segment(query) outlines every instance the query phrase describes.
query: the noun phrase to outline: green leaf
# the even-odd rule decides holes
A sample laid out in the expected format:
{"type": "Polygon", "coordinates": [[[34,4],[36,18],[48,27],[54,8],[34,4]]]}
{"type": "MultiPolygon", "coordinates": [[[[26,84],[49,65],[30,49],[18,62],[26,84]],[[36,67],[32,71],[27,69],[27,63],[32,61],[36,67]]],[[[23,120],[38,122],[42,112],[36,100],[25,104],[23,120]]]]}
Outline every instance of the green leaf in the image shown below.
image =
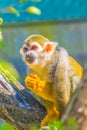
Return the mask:
{"type": "Polygon", "coordinates": [[[38,8],[34,6],[30,6],[32,7],[29,7],[25,10],[28,12],[32,14],[41,15],[41,10],[38,8]]]}
{"type": "Polygon", "coordinates": [[[20,15],[18,10],[15,9],[17,8],[11,7],[8,8],[9,11],[17,16],[21,16],[20,15]]]}
{"type": "Polygon", "coordinates": [[[0,130],[14,130],[12,126],[8,124],[4,124],[6,125],[2,125],[0,128],[0,130]]]}
{"type": "Polygon", "coordinates": [[[20,3],[23,3],[27,1],[28,0],[20,0],[20,3]]]}
{"type": "Polygon", "coordinates": [[[51,121],[53,122],[49,123],[50,130],[54,130],[58,129],[59,130],[63,130],[64,126],[63,122],[59,121],[51,121]]]}
{"type": "Polygon", "coordinates": [[[1,19],[0,17],[0,25],[2,25],[3,21],[2,17],[1,19]]]}
{"type": "Polygon", "coordinates": [[[16,79],[20,79],[19,73],[18,72],[14,66],[14,65],[6,61],[4,61],[0,60],[0,64],[3,68],[4,69],[9,71],[16,79]]]}
{"type": "Polygon", "coordinates": [[[33,2],[41,2],[41,0],[30,0],[33,2]]]}
{"type": "Polygon", "coordinates": [[[39,130],[39,128],[35,126],[33,126],[29,129],[32,130],[39,130]]]}
{"type": "Polygon", "coordinates": [[[76,122],[74,118],[71,118],[68,120],[69,130],[77,130],[77,126],[76,122]]]}

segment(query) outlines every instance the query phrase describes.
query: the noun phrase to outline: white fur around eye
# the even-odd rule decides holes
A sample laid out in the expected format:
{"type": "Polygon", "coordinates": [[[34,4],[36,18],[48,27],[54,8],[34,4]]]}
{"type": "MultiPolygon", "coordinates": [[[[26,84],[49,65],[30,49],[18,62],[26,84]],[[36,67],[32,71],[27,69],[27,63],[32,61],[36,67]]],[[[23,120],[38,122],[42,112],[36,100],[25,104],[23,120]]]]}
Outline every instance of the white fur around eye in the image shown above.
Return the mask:
{"type": "Polygon", "coordinates": [[[44,51],[43,50],[42,46],[37,42],[32,42],[31,45],[34,46],[32,45],[37,45],[38,47],[37,51],[40,52],[44,51]]]}
{"type": "Polygon", "coordinates": [[[23,54],[23,48],[27,45],[24,44],[20,50],[19,49],[20,54],[23,54]]]}

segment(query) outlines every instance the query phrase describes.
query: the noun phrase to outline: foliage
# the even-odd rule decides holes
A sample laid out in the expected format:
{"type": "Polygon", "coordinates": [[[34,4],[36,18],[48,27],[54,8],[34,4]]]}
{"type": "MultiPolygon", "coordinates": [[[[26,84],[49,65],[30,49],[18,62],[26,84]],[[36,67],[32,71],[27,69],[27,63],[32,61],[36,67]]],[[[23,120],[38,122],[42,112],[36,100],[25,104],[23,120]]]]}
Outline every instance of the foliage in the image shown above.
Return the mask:
{"type": "Polygon", "coordinates": [[[61,121],[54,121],[49,124],[50,130],[55,130],[60,129],[58,130],[63,130],[64,126],[63,122],[61,121]]]}
{"type": "MultiPolygon", "coordinates": [[[[6,61],[0,60],[0,64],[3,68],[4,69],[9,71],[15,78],[19,80],[20,78],[20,77],[14,65],[6,61]]],[[[1,73],[1,72],[0,71],[0,73],[1,73]]]]}
{"type": "MultiPolygon", "coordinates": [[[[55,121],[57,120],[53,121],[50,123],[49,124],[47,128],[41,129],[37,127],[35,127],[35,126],[30,128],[30,130],[65,130],[66,126],[62,121],[55,121]]],[[[71,118],[69,120],[68,118],[67,125],[68,130],[77,130],[77,125],[75,119],[71,118]]],[[[6,125],[2,125],[0,128],[0,130],[15,130],[12,128],[13,127],[8,124],[4,124],[6,125]]]]}
{"type": "Polygon", "coordinates": [[[71,118],[67,120],[69,121],[68,122],[69,130],[77,130],[77,125],[75,119],[71,118]]]}
{"type": "Polygon", "coordinates": [[[8,124],[5,124],[0,126],[0,130],[15,130],[12,128],[13,127],[8,124]]]}
{"type": "Polygon", "coordinates": [[[40,9],[39,9],[36,7],[34,6],[30,6],[32,7],[28,7],[26,11],[32,14],[40,15],[41,13],[40,9]]]}
{"type": "MultiPolygon", "coordinates": [[[[18,18],[21,14],[21,12],[26,12],[31,14],[40,15],[41,14],[41,10],[35,6],[32,5],[32,6],[25,7],[27,8],[18,10],[18,6],[23,6],[23,3],[25,5],[27,3],[29,5],[29,1],[27,0],[18,0],[18,2],[16,2],[13,4],[11,5],[10,3],[7,7],[1,8],[0,7],[0,11],[3,15],[3,13],[13,14],[17,16],[18,18]]],[[[32,2],[41,2],[41,0],[29,0],[32,2]]],[[[2,24],[3,20],[4,19],[0,18],[0,26],[2,24]]]]}
{"type": "Polygon", "coordinates": [[[0,17],[0,25],[2,25],[3,21],[2,17],[1,19],[0,17]]]}
{"type": "Polygon", "coordinates": [[[49,124],[48,126],[41,129],[40,129],[36,127],[32,127],[32,129],[30,130],[65,130],[67,127],[67,130],[77,130],[77,125],[75,119],[71,118],[69,119],[68,120],[66,124],[61,121],[57,121],[55,120],[50,123],[49,124]]]}
{"type": "Polygon", "coordinates": [[[34,126],[29,129],[31,130],[39,130],[39,128],[35,126],[34,126]]]}

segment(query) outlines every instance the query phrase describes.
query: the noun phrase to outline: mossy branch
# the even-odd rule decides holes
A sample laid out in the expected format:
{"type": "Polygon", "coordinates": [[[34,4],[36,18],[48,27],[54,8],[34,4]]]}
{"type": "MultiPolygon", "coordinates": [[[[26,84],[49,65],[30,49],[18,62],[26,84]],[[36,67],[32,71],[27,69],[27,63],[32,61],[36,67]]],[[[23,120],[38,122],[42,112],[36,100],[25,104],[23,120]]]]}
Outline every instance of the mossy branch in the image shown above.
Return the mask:
{"type": "Polygon", "coordinates": [[[24,88],[24,86],[20,84],[12,74],[8,71],[3,69],[3,68],[0,64],[0,70],[1,74],[7,78],[9,82],[10,81],[18,90],[23,90],[24,88]]]}

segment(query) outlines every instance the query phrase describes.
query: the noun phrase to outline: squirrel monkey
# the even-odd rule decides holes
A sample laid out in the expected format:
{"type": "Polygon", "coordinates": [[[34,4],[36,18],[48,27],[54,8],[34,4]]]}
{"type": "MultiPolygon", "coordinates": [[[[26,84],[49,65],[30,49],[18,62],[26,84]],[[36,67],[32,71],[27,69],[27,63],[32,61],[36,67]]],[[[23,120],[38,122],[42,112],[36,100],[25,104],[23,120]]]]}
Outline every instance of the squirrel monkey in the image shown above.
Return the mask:
{"type": "Polygon", "coordinates": [[[69,56],[67,51],[63,48],[62,47],[58,47],[58,43],[54,42],[52,42],[46,38],[40,35],[30,35],[24,42],[24,44],[20,50],[21,55],[23,60],[28,67],[30,72],[29,71],[29,75],[25,78],[25,81],[26,87],[30,89],[37,97],[39,97],[40,102],[44,105],[47,110],[47,114],[43,120],[41,122],[41,126],[47,125],[52,120],[60,118],[63,113],[66,106],[69,101],[71,96],[78,84],[82,76],[82,68],[73,58],[69,56]]]}

